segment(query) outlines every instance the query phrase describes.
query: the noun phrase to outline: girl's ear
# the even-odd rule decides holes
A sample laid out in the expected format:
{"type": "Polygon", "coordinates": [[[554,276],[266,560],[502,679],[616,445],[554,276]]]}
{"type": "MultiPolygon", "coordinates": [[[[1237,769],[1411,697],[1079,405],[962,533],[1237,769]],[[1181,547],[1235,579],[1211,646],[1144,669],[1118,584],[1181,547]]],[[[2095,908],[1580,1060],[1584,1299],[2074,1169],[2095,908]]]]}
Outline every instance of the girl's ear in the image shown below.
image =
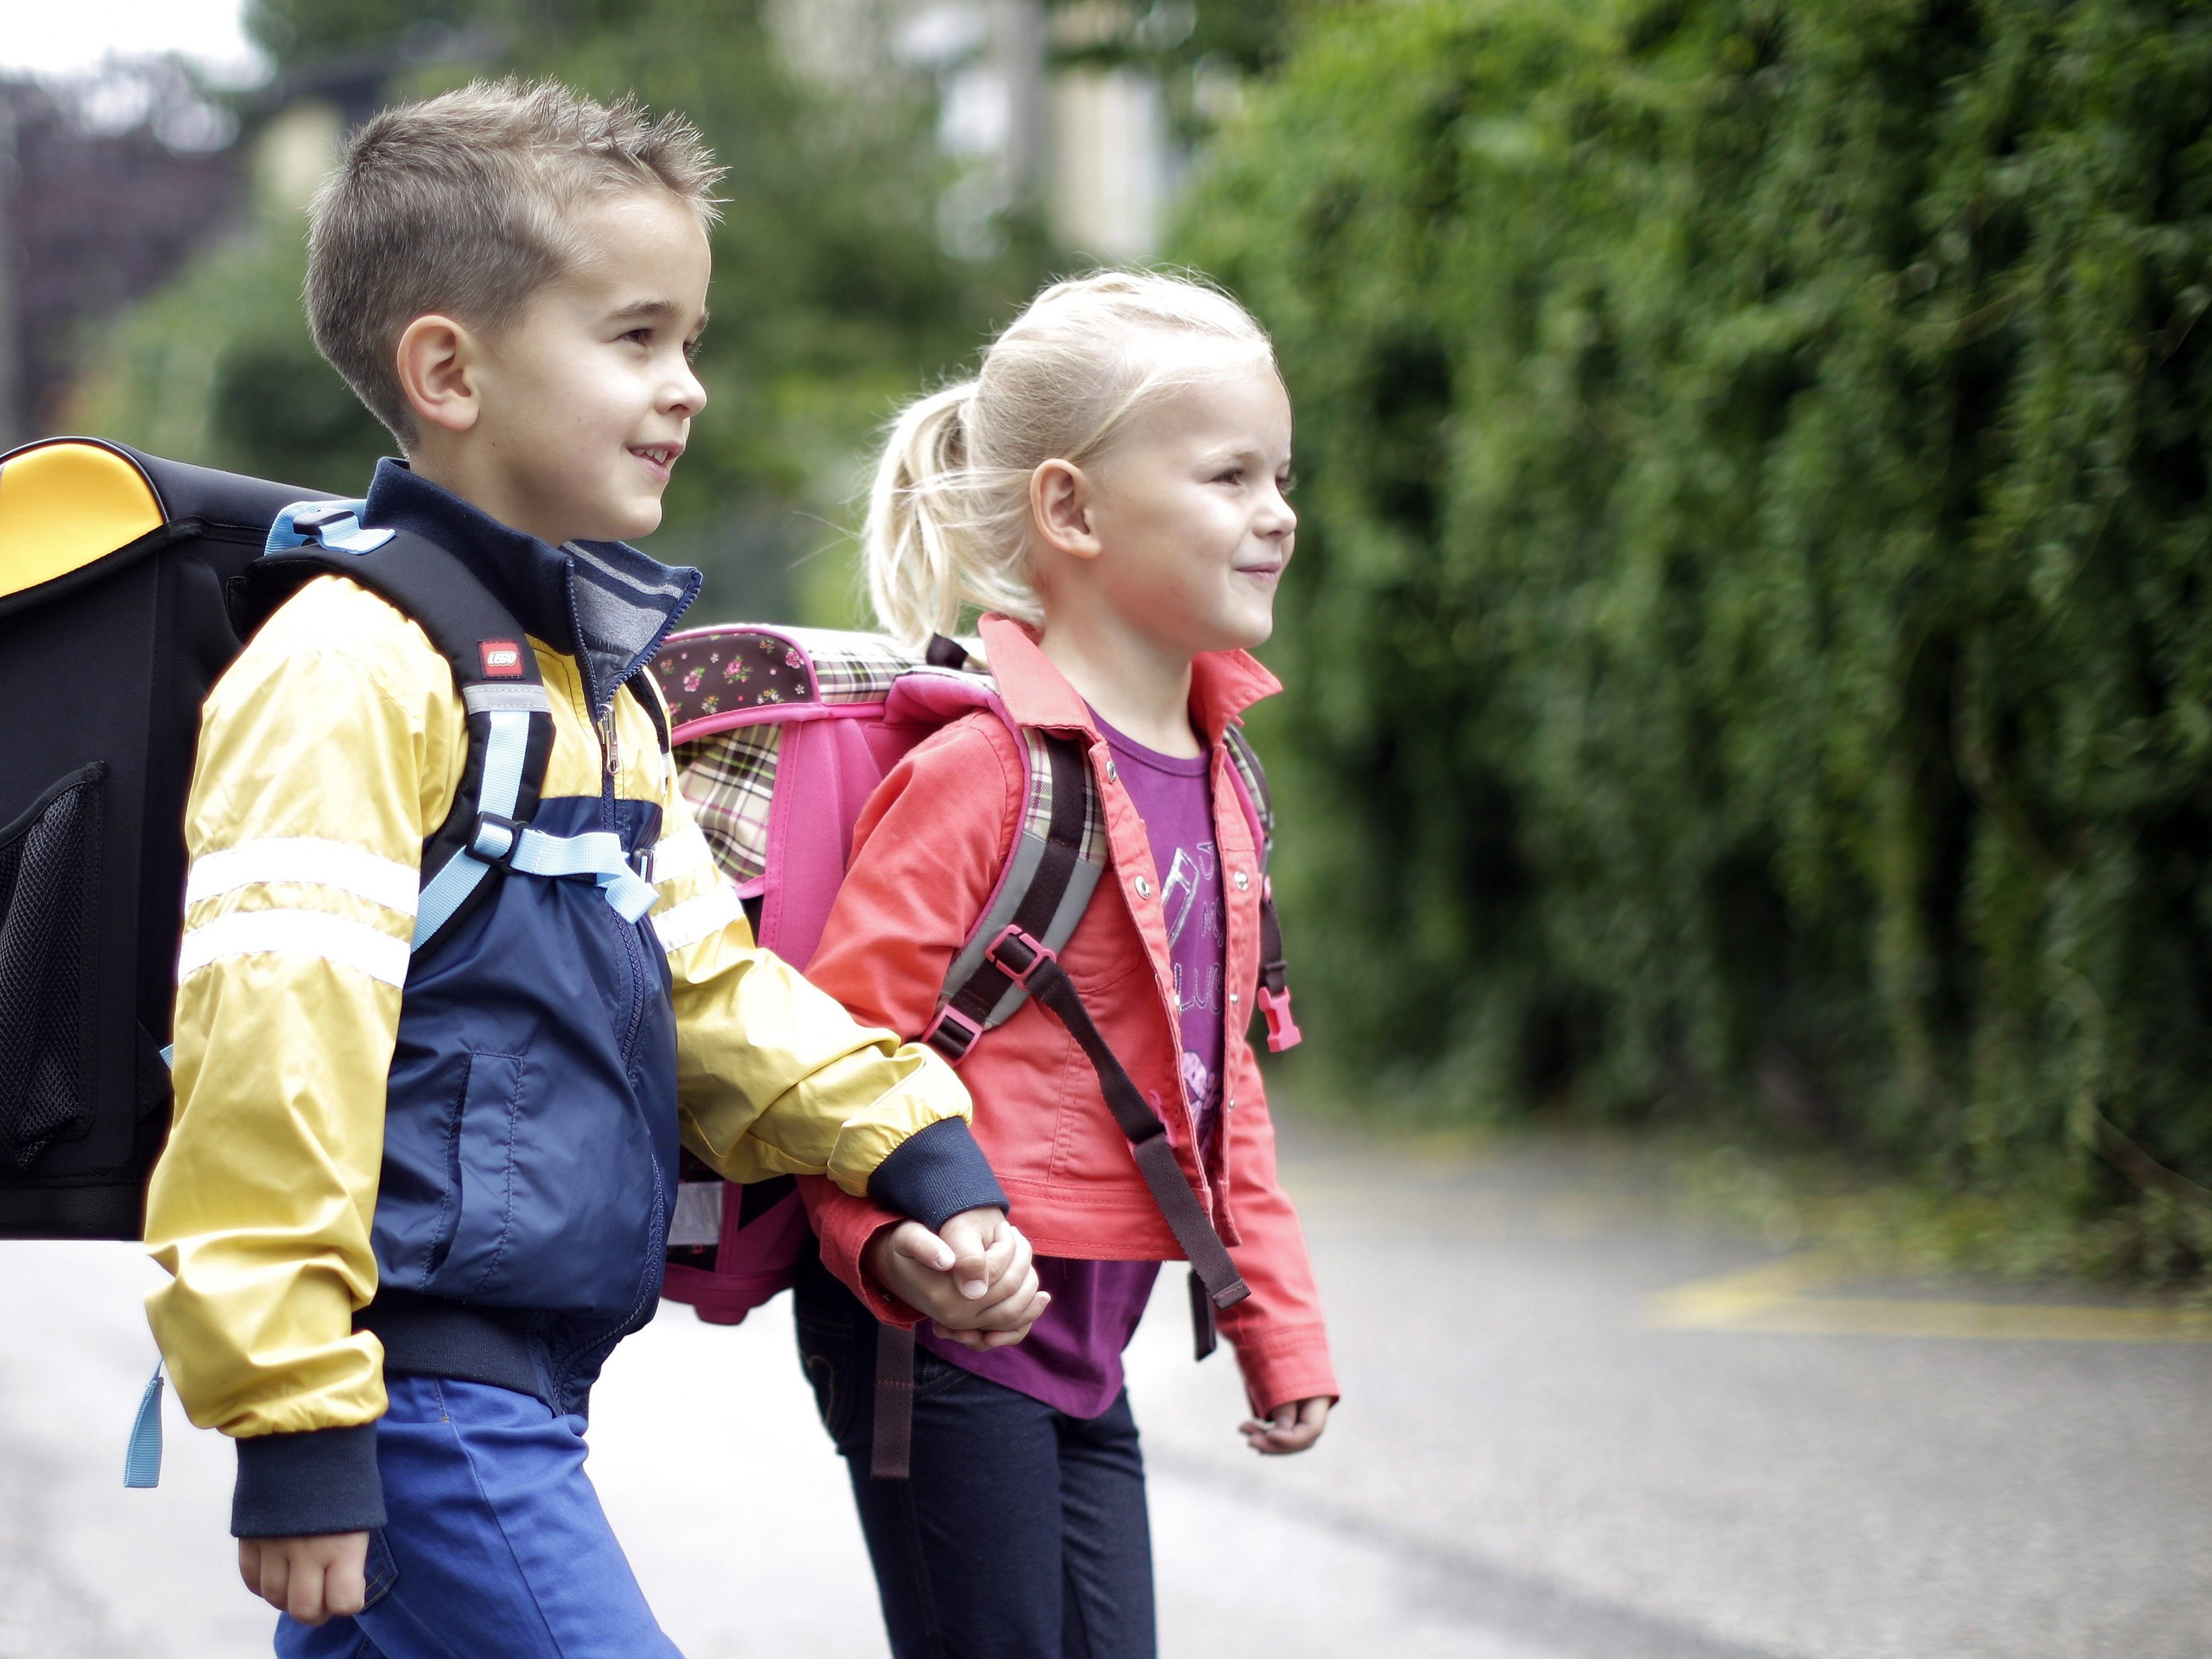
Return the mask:
{"type": "Polygon", "coordinates": [[[1097,557],[1103,549],[1093,525],[1093,483],[1080,468],[1064,459],[1046,460],[1033,471],[1030,483],[1031,515],[1038,539],[1053,550],[1085,561],[1097,557]]]}
{"type": "Polygon", "coordinates": [[[404,331],[396,349],[396,368],[401,389],[419,422],[457,434],[472,428],[482,410],[474,370],[478,343],[465,326],[443,315],[419,316],[404,331]]]}

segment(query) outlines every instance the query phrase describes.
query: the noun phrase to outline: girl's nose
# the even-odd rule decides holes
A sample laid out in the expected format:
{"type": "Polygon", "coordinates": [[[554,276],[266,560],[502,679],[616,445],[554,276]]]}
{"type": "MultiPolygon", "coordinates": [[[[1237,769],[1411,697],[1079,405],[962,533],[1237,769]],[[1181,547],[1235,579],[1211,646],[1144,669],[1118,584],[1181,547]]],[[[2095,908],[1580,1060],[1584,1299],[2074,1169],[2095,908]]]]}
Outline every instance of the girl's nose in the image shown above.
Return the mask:
{"type": "Polygon", "coordinates": [[[707,390],[692,367],[687,361],[677,379],[671,384],[663,406],[665,412],[690,416],[696,415],[708,401],[707,390]]]}

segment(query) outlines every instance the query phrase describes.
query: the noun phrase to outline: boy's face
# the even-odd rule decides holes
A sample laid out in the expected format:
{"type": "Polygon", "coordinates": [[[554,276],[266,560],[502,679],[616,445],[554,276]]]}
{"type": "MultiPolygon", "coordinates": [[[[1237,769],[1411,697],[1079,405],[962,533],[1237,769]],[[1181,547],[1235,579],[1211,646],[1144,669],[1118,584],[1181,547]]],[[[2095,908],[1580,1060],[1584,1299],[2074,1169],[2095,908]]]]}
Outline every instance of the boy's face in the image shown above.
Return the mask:
{"type": "Polygon", "coordinates": [[[568,539],[624,540],[651,533],[662,520],[661,496],[706,394],[689,361],[704,323],[711,261],[706,235],[692,210],[668,191],[642,188],[598,198],[580,208],[571,221],[580,254],[564,276],[538,293],[508,327],[477,338],[476,418],[466,433],[463,494],[497,518],[556,545],[568,539]]]}

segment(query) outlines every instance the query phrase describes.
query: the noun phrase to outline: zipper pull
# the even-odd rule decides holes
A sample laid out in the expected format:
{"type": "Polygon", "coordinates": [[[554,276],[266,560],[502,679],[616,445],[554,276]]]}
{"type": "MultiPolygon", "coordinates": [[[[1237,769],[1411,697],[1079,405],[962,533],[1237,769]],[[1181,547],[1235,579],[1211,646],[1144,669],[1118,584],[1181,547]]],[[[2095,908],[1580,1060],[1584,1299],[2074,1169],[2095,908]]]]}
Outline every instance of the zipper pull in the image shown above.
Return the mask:
{"type": "Polygon", "coordinates": [[[613,706],[611,701],[601,718],[599,732],[606,774],[611,778],[618,776],[620,762],[613,706]]]}

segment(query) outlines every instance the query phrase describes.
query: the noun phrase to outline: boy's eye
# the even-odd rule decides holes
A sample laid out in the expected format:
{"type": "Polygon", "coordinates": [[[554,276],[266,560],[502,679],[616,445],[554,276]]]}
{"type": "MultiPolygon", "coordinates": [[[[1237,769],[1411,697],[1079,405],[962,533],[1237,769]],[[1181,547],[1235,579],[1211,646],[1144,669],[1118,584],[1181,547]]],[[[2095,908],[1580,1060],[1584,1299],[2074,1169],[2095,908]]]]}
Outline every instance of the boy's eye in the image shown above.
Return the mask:
{"type": "Polygon", "coordinates": [[[1293,471],[1287,471],[1278,477],[1277,487],[1279,493],[1287,495],[1296,489],[1298,482],[1297,475],[1293,471]]]}
{"type": "Polygon", "coordinates": [[[649,326],[641,326],[627,331],[620,337],[622,340],[644,345],[650,345],[653,331],[649,326]]]}
{"type": "Polygon", "coordinates": [[[1231,467],[1216,475],[1215,482],[1233,484],[1243,483],[1244,475],[1243,469],[1240,467],[1231,467]]]}

